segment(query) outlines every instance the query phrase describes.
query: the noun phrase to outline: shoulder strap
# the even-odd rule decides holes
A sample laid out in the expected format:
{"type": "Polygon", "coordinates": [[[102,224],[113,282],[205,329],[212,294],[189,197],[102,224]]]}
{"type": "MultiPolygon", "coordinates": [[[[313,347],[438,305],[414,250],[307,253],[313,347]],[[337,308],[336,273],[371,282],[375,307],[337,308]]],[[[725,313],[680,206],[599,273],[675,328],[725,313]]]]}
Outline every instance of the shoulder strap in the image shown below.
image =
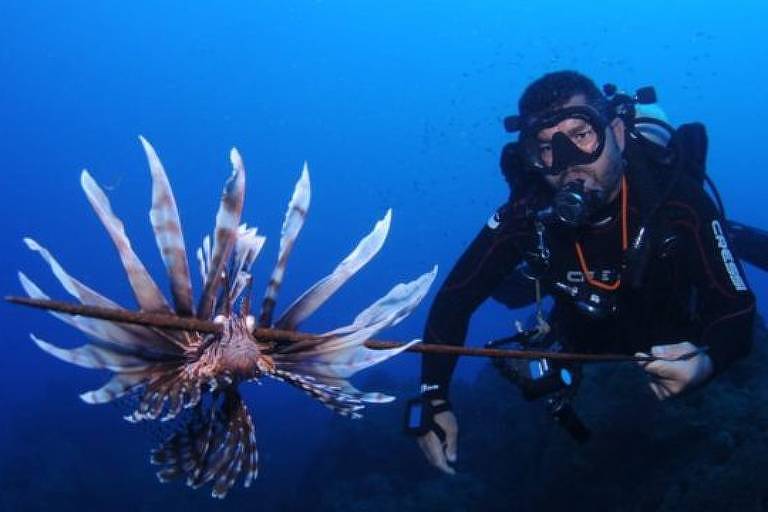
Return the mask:
{"type": "Polygon", "coordinates": [[[696,180],[703,187],[706,174],[706,160],[708,148],[708,139],[706,128],[702,123],[695,122],[681,125],[678,127],[673,136],[673,143],[677,145],[679,153],[678,156],[678,164],[682,166],[682,171],[696,180]]]}

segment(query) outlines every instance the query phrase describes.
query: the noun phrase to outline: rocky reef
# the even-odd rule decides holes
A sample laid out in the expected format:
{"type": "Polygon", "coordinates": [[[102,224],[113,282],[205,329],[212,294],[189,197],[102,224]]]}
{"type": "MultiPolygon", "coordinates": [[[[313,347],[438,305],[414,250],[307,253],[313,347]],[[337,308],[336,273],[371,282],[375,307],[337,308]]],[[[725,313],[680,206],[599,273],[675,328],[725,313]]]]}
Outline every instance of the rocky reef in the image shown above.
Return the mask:
{"type": "MultiPolygon", "coordinates": [[[[500,511],[504,510],[727,511],[768,511],[768,474],[765,469],[768,458],[768,333],[760,320],[751,355],[702,388],[672,401],[658,402],[650,392],[645,375],[631,363],[587,367],[575,407],[594,435],[584,446],[574,442],[552,419],[542,403],[527,403],[510,383],[502,379],[490,365],[472,382],[454,382],[452,395],[461,430],[457,477],[443,476],[428,466],[414,442],[401,433],[402,401],[397,406],[370,412],[362,422],[335,421],[301,486],[320,499],[313,502],[313,510],[344,511],[500,511]]],[[[400,389],[397,396],[409,396],[410,390],[400,389]]],[[[384,374],[373,374],[371,380],[384,379],[384,374]]]]}

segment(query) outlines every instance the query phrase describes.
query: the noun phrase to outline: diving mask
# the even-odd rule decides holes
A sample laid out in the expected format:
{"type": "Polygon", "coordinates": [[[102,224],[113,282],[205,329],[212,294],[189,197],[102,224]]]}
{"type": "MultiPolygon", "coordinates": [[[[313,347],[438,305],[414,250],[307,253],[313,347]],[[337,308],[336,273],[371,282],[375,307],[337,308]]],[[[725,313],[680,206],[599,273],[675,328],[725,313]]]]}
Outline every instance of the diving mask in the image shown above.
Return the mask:
{"type": "Polygon", "coordinates": [[[596,109],[588,105],[579,105],[559,109],[525,119],[517,118],[517,127],[520,131],[519,141],[522,156],[529,167],[545,175],[556,175],[573,166],[591,164],[600,157],[605,147],[607,118],[596,109]],[[549,141],[540,138],[540,132],[555,127],[559,128],[549,141]]]}

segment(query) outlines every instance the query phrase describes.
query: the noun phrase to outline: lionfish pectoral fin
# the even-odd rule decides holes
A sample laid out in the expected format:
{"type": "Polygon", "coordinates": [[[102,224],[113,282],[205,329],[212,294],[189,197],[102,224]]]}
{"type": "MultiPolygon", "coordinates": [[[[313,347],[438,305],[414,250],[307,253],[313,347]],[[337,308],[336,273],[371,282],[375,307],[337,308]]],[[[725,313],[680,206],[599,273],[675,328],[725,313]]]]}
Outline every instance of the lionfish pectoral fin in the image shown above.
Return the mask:
{"type": "Polygon", "coordinates": [[[104,385],[98,389],[80,394],[80,399],[89,404],[101,404],[108,403],[114,400],[132,392],[144,384],[146,377],[141,371],[136,373],[126,373],[116,374],[104,385]]]}
{"type": "Polygon", "coordinates": [[[386,327],[397,325],[401,321],[408,316],[425,297],[436,277],[439,267],[435,265],[432,270],[407,283],[400,283],[394,286],[390,291],[367,308],[356,317],[351,325],[337,329],[324,335],[331,335],[345,334],[381,322],[387,323],[386,327]]]}
{"type": "Polygon", "coordinates": [[[145,369],[149,366],[149,362],[132,355],[119,353],[108,348],[88,344],[72,349],[65,349],[58,347],[30,334],[31,338],[40,349],[58,359],[84,368],[95,369],[106,369],[115,372],[130,370],[136,371],[145,369]]]}
{"type": "MultiPolygon", "coordinates": [[[[157,356],[179,354],[179,348],[155,332],[147,328],[139,326],[132,326],[81,316],[74,316],[52,312],[53,316],[65,323],[74,327],[93,339],[123,351],[145,354],[153,354],[157,356]]],[[[40,254],[49,265],[55,276],[63,287],[83,304],[94,305],[110,308],[121,309],[117,304],[99,294],[68,274],[50,252],[33,240],[28,238],[24,241],[30,249],[40,254]]],[[[22,272],[18,272],[18,278],[27,295],[32,298],[45,299],[50,298],[37,285],[22,272]]]]}
{"type": "Polygon", "coordinates": [[[423,299],[436,276],[437,266],[411,282],[396,285],[389,292],[358,315],[352,324],[311,339],[283,346],[272,356],[277,368],[273,376],[298,387],[337,413],[359,417],[357,411],[363,408],[365,403],[384,403],[394,398],[378,392],[360,392],[345,380],[361,370],[384,361],[400,353],[419,341],[414,340],[403,346],[392,349],[374,350],[368,348],[363,344],[385,328],[397,324],[411,312],[423,299]]]}
{"type": "Polygon", "coordinates": [[[258,456],[253,423],[248,409],[237,391],[229,387],[220,397],[213,396],[209,404],[199,404],[195,409],[193,417],[151,453],[151,463],[164,467],[156,473],[161,483],[185,476],[189,486],[195,488],[212,483],[212,497],[224,498],[240,476],[244,476],[244,484],[247,488],[258,473],[258,456]]]}
{"type": "Polygon", "coordinates": [[[277,328],[289,330],[296,329],[300,323],[311,315],[329,298],[374,257],[380,250],[386,240],[391,223],[392,212],[390,208],[381,220],[377,222],[373,230],[361,240],[352,252],[335,268],[333,272],[316,283],[291,304],[275,324],[277,328]]]}

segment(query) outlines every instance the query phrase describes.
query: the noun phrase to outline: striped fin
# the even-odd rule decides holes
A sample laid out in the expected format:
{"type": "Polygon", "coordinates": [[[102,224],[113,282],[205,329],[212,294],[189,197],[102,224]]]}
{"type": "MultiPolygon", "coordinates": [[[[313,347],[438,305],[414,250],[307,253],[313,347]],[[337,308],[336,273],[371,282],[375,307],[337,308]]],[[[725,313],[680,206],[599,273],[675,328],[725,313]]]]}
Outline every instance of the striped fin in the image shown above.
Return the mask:
{"type": "Polygon", "coordinates": [[[386,295],[378,300],[358,315],[352,324],[320,335],[313,339],[289,344],[281,348],[281,354],[295,353],[299,357],[310,359],[323,353],[335,351],[339,349],[354,346],[359,346],[385,328],[396,325],[411,313],[418,305],[425,296],[436,276],[437,265],[431,271],[408,283],[401,283],[392,288],[386,295]]]}
{"type": "Polygon", "coordinates": [[[438,267],[434,266],[431,271],[408,283],[401,283],[392,288],[386,295],[367,308],[356,317],[352,325],[340,328],[322,335],[329,336],[353,331],[380,321],[394,315],[391,325],[396,325],[411,313],[426,295],[437,274],[438,267]]]}
{"type": "Polygon", "coordinates": [[[188,486],[196,489],[208,483],[213,483],[212,497],[224,498],[240,476],[244,475],[244,484],[247,488],[258,474],[258,455],[253,423],[250,414],[237,391],[230,391],[225,394],[223,402],[214,401],[207,412],[201,406],[195,410],[195,416],[191,419],[177,432],[164,441],[160,447],[152,451],[151,463],[165,467],[157,472],[158,479],[163,483],[175,479],[186,476],[188,486]]]}
{"type": "Polygon", "coordinates": [[[206,235],[203,239],[202,246],[198,248],[196,253],[199,266],[199,270],[203,287],[206,285],[211,259],[211,249],[210,236],[206,235]]]}
{"type": "Polygon", "coordinates": [[[171,282],[171,289],[176,311],[179,315],[190,316],[194,314],[194,309],[190,276],[185,245],[176,202],[164,168],[155,150],[143,136],[138,136],[146,154],[152,177],[152,207],[150,211],[150,219],[161,255],[171,282]]]}
{"type": "Polygon", "coordinates": [[[346,416],[350,416],[355,419],[359,418],[360,414],[356,412],[365,407],[360,398],[357,394],[348,392],[352,387],[341,388],[324,384],[315,380],[311,375],[307,375],[292,371],[278,369],[273,373],[268,375],[278,380],[292,385],[302,390],[311,397],[319,401],[328,408],[341,415],[346,416]]]}
{"type": "MultiPolygon", "coordinates": [[[[148,360],[162,359],[168,356],[178,355],[179,351],[175,345],[166,344],[165,340],[146,329],[140,333],[130,331],[127,326],[123,326],[104,320],[70,315],[49,311],[52,316],[84,333],[95,342],[102,342],[117,350],[148,360]]],[[[19,279],[26,293],[32,298],[48,300],[50,298],[37,285],[21,272],[18,272],[19,279]]]]}
{"type": "MultiPolygon", "coordinates": [[[[343,380],[366,368],[382,362],[400,353],[419,341],[415,340],[401,347],[382,350],[372,350],[364,346],[365,341],[376,335],[380,330],[398,323],[414,309],[424,297],[436,276],[437,266],[431,271],[408,283],[396,285],[391,291],[357,316],[353,324],[322,335],[314,339],[286,345],[272,355],[277,368],[276,373],[287,372],[293,375],[299,375],[313,383],[336,382],[334,389],[348,389],[354,389],[350,384],[343,380]]],[[[381,403],[389,401],[393,398],[380,393],[362,393],[352,394],[359,402],[381,403]]],[[[300,387],[339,412],[333,399],[328,402],[322,395],[300,387]]]]}
{"type": "Polygon", "coordinates": [[[222,275],[224,271],[228,260],[236,243],[238,228],[243,207],[245,186],[245,172],[242,159],[234,147],[229,155],[233,168],[232,174],[225,184],[223,195],[216,218],[214,246],[209,268],[207,270],[206,282],[201,297],[197,315],[200,319],[209,319],[214,311],[216,295],[223,279],[222,275]]]}
{"type": "Polygon", "coordinates": [[[238,237],[235,248],[234,264],[231,273],[234,278],[228,291],[228,299],[230,306],[235,302],[248,284],[251,277],[251,267],[261,251],[266,240],[266,237],[258,235],[257,228],[249,228],[244,224],[238,228],[238,237]]]}
{"type": "Polygon", "coordinates": [[[111,308],[121,308],[118,304],[101,295],[68,274],[48,250],[29,237],[22,239],[30,250],[37,252],[50,267],[54,275],[68,293],[79,300],[82,304],[111,308]]]}
{"type": "Polygon", "coordinates": [[[396,398],[379,392],[364,392],[357,389],[347,380],[343,378],[318,375],[316,374],[311,376],[314,381],[335,389],[348,395],[354,395],[359,396],[360,400],[365,403],[389,403],[396,398]]]}
{"type": "Polygon", "coordinates": [[[203,382],[199,379],[185,372],[183,366],[170,364],[162,367],[158,366],[154,368],[154,373],[145,387],[136,410],[124,418],[128,421],[134,423],[141,421],[161,418],[161,421],[167,421],[174,418],[184,408],[196,406],[202,395],[201,386],[203,382]]]}
{"type": "Polygon", "coordinates": [[[276,328],[290,330],[296,329],[298,325],[314,312],[348,280],[374,257],[382,247],[387,237],[391,222],[392,209],[386,212],[385,217],[376,224],[372,232],[362,239],[355,249],[336,267],[332,273],[319,281],[297,299],[286,311],[276,323],[276,328]]]}
{"type": "Polygon", "coordinates": [[[195,408],[192,417],[187,420],[178,431],[169,436],[159,447],[152,450],[150,461],[153,465],[167,466],[155,474],[160,482],[165,483],[181,477],[186,473],[190,473],[190,477],[203,470],[204,462],[216,435],[220,432],[220,424],[216,415],[216,404],[213,402],[209,414],[204,414],[202,405],[195,408]]]}
{"type": "MultiPolygon", "coordinates": [[[[93,339],[112,344],[146,357],[178,354],[179,348],[151,330],[141,326],[122,325],[103,320],[55,313],[51,312],[53,316],[83,332],[93,339]]],[[[123,309],[118,305],[94,291],[70,276],[48,251],[33,240],[26,238],[25,242],[29,248],[39,253],[52,269],[55,276],[66,290],[78,299],[81,303],[117,309],[123,309]]],[[[18,277],[26,293],[33,298],[49,299],[49,297],[23,273],[19,272],[18,277]]]]}
{"type": "MultiPolygon", "coordinates": [[[[29,297],[35,299],[50,300],[50,297],[46,294],[30,279],[22,272],[20,270],[17,274],[20,282],[23,288],[29,297]]],[[[85,331],[79,327],[76,321],[78,317],[57,312],[52,310],[47,310],[51,315],[63,322],[78,329],[85,331]]]]}
{"type": "Polygon", "coordinates": [[[236,404],[228,405],[230,420],[227,434],[224,438],[223,446],[218,451],[221,462],[213,464],[202,476],[204,480],[213,482],[212,497],[222,499],[234,485],[241,472],[245,471],[246,485],[250,485],[250,481],[255,477],[257,458],[255,431],[250,414],[238,393],[236,404]]]}
{"type": "Polygon", "coordinates": [[[115,374],[105,385],[98,389],[81,394],[80,397],[83,401],[89,404],[100,404],[107,403],[137,389],[144,384],[148,377],[148,373],[144,372],[130,372],[126,373],[115,374]]]}
{"type": "MultiPolygon", "coordinates": [[[[370,349],[364,346],[362,342],[345,345],[319,353],[300,353],[273,357],[278,369],[288,369],[293,372],[314,377],[318,379],[330,378],[335,379],[347,379],[360,371],[384,361],[399,354],[420,341],[416,339],[400,347],[389,349],[370,349]]],[[[390,401],[387,396],[373,393],[371,400],[390,401]]]]}
{"type": "Polygon", "coordinates": [[[239,272],[244,272],[249,273],[253,264],[260,253],[267,238],[259,235],[256,227],[249,228],[244,224],[238,228],[238,236],[235,248],[235,270],[239,272]]]}
{"type": "Polygon", "coordinates": [[[129,240],[125,232],[123,224],[113,213],[108,199],[102,190],[85,169],[81,175],[81,185],[89,201],[115,244],[140,308],[145,311],[156,312],[170,312],[170,309],[161,292],[132,248],[129,240]]]}
{"type": "Polygon", "coordinates": [[[84,368],[95,369],[106,369],[115,372],[142,370],[149,366],[148,362],[133,356],[119,353],[104,348],[91,345],[86,345],[73,349],[64,349],[51,344],[37,337],[33,334],[29,334],[31,338],[40,349],[61,360],[84,368]]]}
{"type": "Polygon", "coordinates": [[[294,246],[295,241],[303,225],[310,204],[311,192],[308,166],[305,161],[299,180],[296,185],[288,207],[282,228],[277,262],[270,279],[262,305],[259,321],[261,326],[270,326],[272,322],[272,317],[278,293],[283,280],[288,258],[294,246]]]}

